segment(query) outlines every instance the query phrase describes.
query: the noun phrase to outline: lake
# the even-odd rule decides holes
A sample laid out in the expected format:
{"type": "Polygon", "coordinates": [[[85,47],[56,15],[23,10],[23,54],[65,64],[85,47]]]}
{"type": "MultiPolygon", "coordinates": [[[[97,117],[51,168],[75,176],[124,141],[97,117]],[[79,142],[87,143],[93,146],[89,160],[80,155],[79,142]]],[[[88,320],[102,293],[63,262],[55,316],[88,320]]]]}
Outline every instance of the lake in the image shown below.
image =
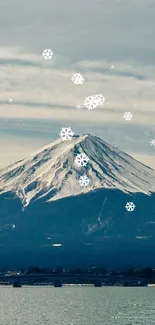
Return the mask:
{"type": "Polygon", "coordinates": [[[35,287],[26,286],[21,288],[3,287],[0,287],[0,325],[114,325],[155,325],[155,288],[140,287],[138,288],[112,287],[103,287],[99,288],[89,287],[69,287],[57,288],[41,286],[33,286],[35,287]]]}

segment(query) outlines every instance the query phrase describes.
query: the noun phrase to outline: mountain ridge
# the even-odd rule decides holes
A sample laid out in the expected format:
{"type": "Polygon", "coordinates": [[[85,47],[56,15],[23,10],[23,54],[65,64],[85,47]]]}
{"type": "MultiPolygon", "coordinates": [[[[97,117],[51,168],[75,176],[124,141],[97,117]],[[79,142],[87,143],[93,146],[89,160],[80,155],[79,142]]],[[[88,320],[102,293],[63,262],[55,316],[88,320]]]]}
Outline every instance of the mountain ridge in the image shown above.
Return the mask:
{"type": "Polygon", "coordinates": [[[117,148],[105,142],[98,137],[86,134],[82,136],[74,135],[71,141],[64,141],[60,138],[33,153],[28,157],[13,164],[4,169],[0,170],[0,193],[11,191],[17,194],[25,207],[33,200],[48,196],[51,192],[51,197],[49,200],[53,201],[65,197],[87,193],[96,189],[104,188],[108,188],[112,189],[116,188],[126,193],[135,192],[140,192],[149,195],[155,191],[155,171],[134,159],[129,155],[121,151],[117,148]],[[85,153],[89,159],[87,166],[83,167],[76,166],[75,161],[75,155],[85,153]],[[79,177],[85,174],[90,178],[90,185],[82,188],[78,182],[79,177]]]}
{"type": "Polygon", "coordinates": [[[71,141],[64,141],[60,138],[35,152],[28,157],[9,166],[0,171],[0,266],[17,268],[26,267],[34,263],[41,266],[57,264],[70,265],[78,265],[103,264],[112,267],[128,266],[139,267],[151,265],[155,267],[154,257],[155,241],[155,171],[97,137],[87,135],[81,136],[74,136],[71,141]],[[83,167],[76,166],[75,159],[79,153],[85,153],[89,159],[88,164],[83,167]],[[78,180],[85,173],[91,180],[89,187],[81,187],[78,180]],[[135,203],[135,209],[129,212],[125,207],[127,202],[135,203]],[[52,245],[62,244],[58,247],[52,245]]]}

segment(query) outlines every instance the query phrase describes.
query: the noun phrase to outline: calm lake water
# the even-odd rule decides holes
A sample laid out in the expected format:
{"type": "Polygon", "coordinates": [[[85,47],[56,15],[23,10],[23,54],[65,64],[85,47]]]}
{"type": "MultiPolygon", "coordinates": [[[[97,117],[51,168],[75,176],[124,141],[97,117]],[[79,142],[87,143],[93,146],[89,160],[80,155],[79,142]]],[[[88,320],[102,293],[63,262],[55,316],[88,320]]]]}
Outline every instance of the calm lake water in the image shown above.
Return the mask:
{"type": "Polygon", "coordinates": [[[104,287],[100,288],[88,287],[65,287],[61,288],[45,287],[24,287],[20,288],[4,287],[0,287],[0,325],[72,325],[138,325],[155,325],[155,288],[136,288],[114,287],[104,287]]]}

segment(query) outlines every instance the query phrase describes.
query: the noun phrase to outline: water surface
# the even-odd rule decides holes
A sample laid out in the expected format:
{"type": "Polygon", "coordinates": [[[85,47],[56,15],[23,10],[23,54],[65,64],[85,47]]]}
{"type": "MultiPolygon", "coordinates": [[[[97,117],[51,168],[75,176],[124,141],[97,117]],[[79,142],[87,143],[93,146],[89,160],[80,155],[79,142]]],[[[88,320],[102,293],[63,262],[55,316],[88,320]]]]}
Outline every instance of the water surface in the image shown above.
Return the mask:
{"type": "Polygon", "coordinates": [[[4,287],[0,287],[0,325],[114,325],[155,325],[155,288],[135,288],[113,287],[104,287],[100,288],[88,287],[68,287],[58,288],[37,286],[35,287],[24,287],[20,288],[4,287]]]}

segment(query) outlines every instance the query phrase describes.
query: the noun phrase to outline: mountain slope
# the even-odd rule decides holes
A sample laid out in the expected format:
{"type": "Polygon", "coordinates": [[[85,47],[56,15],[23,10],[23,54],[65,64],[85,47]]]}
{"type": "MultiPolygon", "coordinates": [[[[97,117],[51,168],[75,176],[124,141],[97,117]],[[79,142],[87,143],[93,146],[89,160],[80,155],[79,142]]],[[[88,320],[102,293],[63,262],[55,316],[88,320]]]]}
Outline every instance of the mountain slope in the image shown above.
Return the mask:
{"type": "Polygon", "coordinates": [[[61,138],[50,144],[42,148],[28,157],[15,163],[8,167],[0,170],[0,194],[10,191],[15,192],[22,202],[25,207],[32,201],[43,198],[48,201],[53,201],[62,198],[87,193],[92,190],[104,188],[113,189],[118,189],[126,193],[135,192],[140,192],[148,195],[152,192],[155,192],[155,171],[148,167],[142,164],[123,152],[101,140],[100,138],[87,134],[83,136],[74,136],[71,141],[63,141],[61,138]],[[84,153],[90,158],[87,167],[78,167],[74,161],[77,154],[84,153]],[[81,187],[78,182],[79,177],[86,173],[90,179],[90,183],[88,187],[81,187]]]}
{"type": "Polygon", "coordinates": [[[99,138],[87,134],[83,136],[74,136],[71,141],[64,141],[60,139],[42,148],[30,156],[7,167],[0,171],[0,268],[21,268],[33,264],[43,266],[52,266],[58,264],[75,265],[103,264],[108,267],[135,266],[133,267],[151,266],[155,267],[154,257],[155,241],[155,171],[139,162],[116,148],[106,143],[99,138]],[[74,160],[78,153],[84,153],[90,158],[87,167],[78,167],[74,160]],[[85,172],[91,181],[88,187],[81,187],[78,180],[85,172]],[[129,213],[125,208],[126,202],[134,202],[136,209],[129,213]],[[54,244],[62,244],[55,248],[54,244]]]}

